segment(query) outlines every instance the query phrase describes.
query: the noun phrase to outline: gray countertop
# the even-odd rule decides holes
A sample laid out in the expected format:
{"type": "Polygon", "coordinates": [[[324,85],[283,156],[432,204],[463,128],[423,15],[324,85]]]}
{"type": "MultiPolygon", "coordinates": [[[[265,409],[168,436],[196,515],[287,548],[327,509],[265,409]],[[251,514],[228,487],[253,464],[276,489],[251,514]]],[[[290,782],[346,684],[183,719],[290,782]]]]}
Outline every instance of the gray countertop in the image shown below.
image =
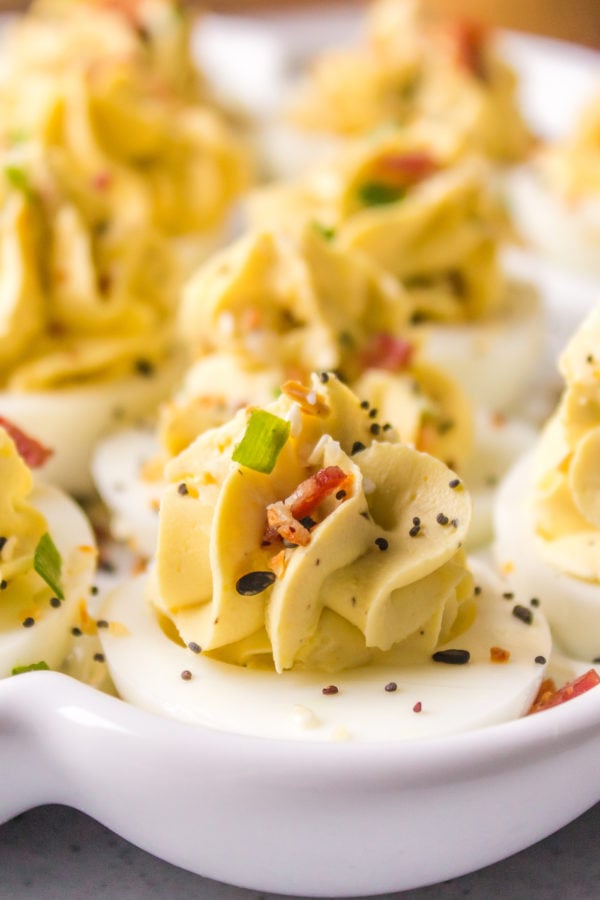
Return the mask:
{"type": "MultiPolygon", "coordinates": [[[[4,900],[80,900],[84,897],[129,900],[152,898],[219,900],[277,900],[275,895],[237,888],[203,878],[166,863],[135,847],[82,813],[59,806],[45,806],[28,812],[0,827],[0,897],[4,900]]],[[[562,900],[596,900],[600,895],[600,803],[575,821],[543,841],[503,861],[479,871],[438,885],[384,896],[412,900],[500,897],[504,900],[521,900],[526,897],[562,900]]]]}

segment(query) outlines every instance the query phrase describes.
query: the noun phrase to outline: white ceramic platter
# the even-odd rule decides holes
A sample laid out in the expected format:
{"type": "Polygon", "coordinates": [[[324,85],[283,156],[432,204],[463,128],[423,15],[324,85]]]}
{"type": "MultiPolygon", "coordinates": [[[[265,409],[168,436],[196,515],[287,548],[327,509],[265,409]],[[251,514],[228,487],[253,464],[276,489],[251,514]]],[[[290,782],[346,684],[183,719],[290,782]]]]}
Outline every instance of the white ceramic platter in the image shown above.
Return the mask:
{"type": "MultiPolygon", "coordinates": [[[[409,889],[460,875],[504,858],[554,832],[600,800],[600,689],[539,715],[451,737],[374,744],[278,741],[230,734],[183,724],[151,715],[57,673],[35,672],[0,682],[0,823],[38,804],[61,803],[80,809],[133,843],[167,861],[204,876],[256,890],[308,896],[353,896],[409,889]]],[[[286,76],[316,47],[355,34],[356,20],[345,11],[320,12],[252,21],[210,19],[197,47],[227,91],[250,109],[270,111],[286,76]]],[[[504,34],[502,41],[522,76],[525,107],[542,134],[555,135],[565,129],[595,81],[600,62],[595,54],[543,39],[504,34]]],[[[595,284],[581,284],[518,254],[514,265],[529,267],[554,290],[562,278],[573,304],[550,304],[552,332],[558,344],[594,297],[595,284]]]]}

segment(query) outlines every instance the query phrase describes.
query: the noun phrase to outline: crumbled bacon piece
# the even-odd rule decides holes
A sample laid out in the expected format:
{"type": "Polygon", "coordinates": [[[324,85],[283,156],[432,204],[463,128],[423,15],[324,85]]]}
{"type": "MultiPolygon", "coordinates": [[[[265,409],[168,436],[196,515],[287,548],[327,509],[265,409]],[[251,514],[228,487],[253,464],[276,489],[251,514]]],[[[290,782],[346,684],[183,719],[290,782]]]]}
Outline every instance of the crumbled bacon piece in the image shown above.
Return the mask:
{"type": "Polygon", "coordinates": [[[376,174],[392,181],[396,184],[408,187],[418,183],[438,170],[440,166],[427,151],[414,151],[405,153],[390,153],[379,158],[376,163],[376,174]]]}
{"type": "Polygon", "coordinates": [[[279,501],[271,504],[267,507],[267,513],[268,529],[266,534],[267,540],[274,532],[278,534],[280,538],[294,544],[305,546],[310,542],[310,532],[302,523],[295,518],[286,502],[279,501]]]}
{"type": "Polygon", "coordinates": [[[489,74],[485,51],[486,30],[479,23],[462,21],[454,24],[449,33],[455,62],[459,66],[465,69],[483,83],[489,81],[489,74]]]}
{"type": "Polygon", "coordinates": [[[397,372],[405,369],[411,364],[414,353],[414,346],[404,339],[385,333],[380,333],[371,336],[362,354],[362,363],[364,368],[374,368],[397,372]]]}
{"type": "Polygon", "coordinates": [[[327,497],[349,483],[353,477],[337,466],[328,466],[318,471],[300,483],[296,489],[283,501],[276,502],[267,506],[267,517],[268,525],[263,539],[268,543],[277,537],[305,547],[310,541],[310,532],[301,521],[311,515],[327,497]]]}
{"type": "Polygon", "coordinates": [[[30,436],[9,420],[0,415],[0,427],[3,427],[15,443],[17,450],[20,455],[30,468],[36,468],[40,467],[53,455],[54,451],[30,436]]]}

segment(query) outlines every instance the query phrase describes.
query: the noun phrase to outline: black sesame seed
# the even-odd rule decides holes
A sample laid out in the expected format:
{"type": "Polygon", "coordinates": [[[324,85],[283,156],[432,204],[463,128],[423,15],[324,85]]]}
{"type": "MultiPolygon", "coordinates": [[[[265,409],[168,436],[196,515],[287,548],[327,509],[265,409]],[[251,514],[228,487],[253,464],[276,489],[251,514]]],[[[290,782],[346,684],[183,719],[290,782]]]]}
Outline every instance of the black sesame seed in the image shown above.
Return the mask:
{"type": "Polygon", "coordinates": [[[7,541],[7,538],[4,536],[0,536],[0,551],[3,549],[7,541]]]}
{"type": "Polygon", "coordinates": [[[383,425],[382,429],[385,433],[386,432],[392,429],[393,426],[388,422],[387,422],[383,425]]]}
{"type": "Polygon", "coordinates": [[[107,620],[103,619],[99,619],[96,623],[97,628],[107,628],[109,627],[109,623],[107,620]]]}
{"type": "Polygon", "coordinates": [[[180,495],[185,496],[189,494],[188,490],[187,485],[183,482],[178,485],[178,486],[177,490],[180,495]]]}
{"type": "Polygon", "coordinates": [[[7,580],[3,579],[0,582],[0,590],[4,590],[8,587],[8,583],[7,580]]]}
{"type": "Polygon", "coordinates": [[[339,490],[335,495],[336,500],[341,500],[345,498],[347,494],[345,490],[339,490]]]}
{"type": "Polygon", "coordinates": [[[26,617],[23,621],[22,623],[23,627],[28,628],[32,627],[35,623],[35,621],[33,617],[26,617]]]}
{"type": "Polygon", "coordinates": [[[461,483],[460,479],[456,478],[451,480],[448,484],[451,489],[455,489],[459,487],[461,483]]]}
{"type": "Polygon", "coordinates": [[[52,608],[58,608],[61,606],[61,602],[60,598],[54,596],[50,598],[49,602],[52,608]]]}
{"type": "Polygon", "coordinates": [[[383,537],[375,538],[375,543],[381,551],[385,551],[389,548],[389,543],[387,539],[383,537]]]}
{"type": "Polygon", "coordinates": [[[371,408],[368,414],[370,418],[376,419],[375,418],[377,417],[378,413],[378,409],[376,408],[371,408]]]}
{"type": "Polygon", "coordinates": [[[366,449],[366,448],[365,444],[359,441],[355,441],[352,446],[351,453],[351,455],[354,455],[366,449]]]}
{"type": "Polygon", "coordinates": [[[332,684],[322,688],[322,693],[325,695],[333,695],[338,693],[339,692],[339,688],[335,685],[332,684]]]}
{"type": "Polygon", "coordinates": [[[420,525],[414,525],[410,528],[409,532],[409,536],[414,537],[418,536],[420,532],[420,525]]]}
{"type": "Polygon", "coordinates": [[[319,377],[321,382],[321,383],[325,384],[328,383],[329,379],[329,374],[326,372],[321,372],[319,377]]]}
{"type": "Polygon", "coordinates": [[[517,604],[512,610],[512,614],[517,618],[526,624],[530,625],[533,621],[533,614],[531,610],[527,607],[517,604]]]}
{"type": "Polygon", "coordinates": [[[412,518],[413,525],[420,525],[421,523],[420,517],[416,516],[412,518]]]}
{"type": "Polygon", "coordinates": [[[501,596],[505,599],[514,599],[514,593],[512,592],[504,592],[501,596]]]}
{"type": "Polygon", "coordinates": [[[135,361],[135,368],[136,372],[144,377],[149,377],[153,376],[155,372],[155,368],[153,364],[149,359],[141,358],[135,361]]]}
{"type": "Polygon", "coordinates": [[[470,659],[470,655],[469,651],[461,649],[446,649],[448,650],[438,651],[431,656],[434,661],[453,665],[462,665],[468,663],[470,659]]]}
{"type": "Polygon", "coordinates": [[[264,591],[274,583],[276,579],[275,573],[268,571],[254,571],[245,574],[238,579],[236,583],[236,590],[240,595],[247,596],[251,596],[256,595],[264,591]]]}
{"type": "Polygon", "coordinates": [[[181,673],[181,679],[185,681],[190,681],[192,678],[192,674],[190,670],[184,669],[181,673]]]}
{"type": "Polygon", "coordinates": [[[457,528],[459,524],[459,520],[457,518],[453,518],[451,521],[451,523],[452,527],[457,528]]]}
{"type": "Polygon", "coordinates": [[[444,526],[448,524],[449,522],[449,518],[443,513],[439,513],[436,518],[436,520],[439,524],[444,526]]]}
{"type": "Polygon", "coordinates": [[[384,690],[387,692],[395,692],[397,689],[397,683],[392,681],[385,685],[384,690]]]}
{"type": "Polygon", "coordinates": [[[79,627],[75,626],[71,629],[71,634],[76,637],[81,636],[83,632],[82,631],[79,627]]]}
{"type": "Polygon", "coordinates": [[[93,659],[98,662],[103,662],[105,661],[105,657],[103,653],[98,652],[93,655],[93,659]]]}
{"type": "Polygon", "coordinates": [[[372,423],[369,429],[370,433],[376,436],[380,433],[381,429],[381,426],[377,423],[372,423]]]}
{"type": "Polygon", "coordinates": [[[539,607],[540,603],[540,599],[536,597],[532,597],[529,602],[532,607],[539,607]]]}
{"type": "Polygon", "coordinates": [[[366,410],[369,409],[370,405],[369,401],[365,400],[363,400],[362,402],[361,400],[360,406],[361,408],[366,410]]]}
{"type": "Polygon", "coordinates": [[[474,595],[478,596],[479,595],[482,593],[482,589],[481,586],[478,585],[474,587],[474,595]]]}
{"type": "Polygon", "coordinates": [[[301,525],[308,530],[312,528],[317,524],[315,520],[309,516],[305,516],[300,521],[301,525]]]}
{"type": "Polygon", "coordinates": [[[90,589],[90,593],[95,596],[99,593],[99,589],[98,586],[94,585],[92,585],[92,587],[90,589]]]}
{"type": "Polygon", "coordinates": [[[543,655],[539,655],[535,657],[535,663],[538,664],[542,665],[546,664],[547,660],[546,659],[543,655]]]}
{"type": "Polygon", "coordinates": [[[197,654],[201,653],[201,648],[199,644],[193,641],[192,641],[188,643],[188,647],[192,652],[197,654]]]}

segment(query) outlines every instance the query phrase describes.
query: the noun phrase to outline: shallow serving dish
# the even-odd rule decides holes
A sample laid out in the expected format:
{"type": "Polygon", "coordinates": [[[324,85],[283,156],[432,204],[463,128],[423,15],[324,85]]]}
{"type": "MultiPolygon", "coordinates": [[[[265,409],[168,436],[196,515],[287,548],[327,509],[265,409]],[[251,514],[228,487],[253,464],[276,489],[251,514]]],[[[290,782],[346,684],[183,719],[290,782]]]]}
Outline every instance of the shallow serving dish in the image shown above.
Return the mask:
{"type": "Polygon", "coordinates": [[[600,800],[600,691],[594,690],[564,705],[524,719],[442,739],[377,744],[307,743],[250,738],[191,726],[153,716],[57,673],[34,672],[0,682],[0,755],[3,769],[0,822],[41,803],[63,803],[84,811],[136,845],[172,863],[211,878],[262,891],[319,896],[352,896],[407,889],[447,879],[500,860],[552,833],[600,800]]]}

